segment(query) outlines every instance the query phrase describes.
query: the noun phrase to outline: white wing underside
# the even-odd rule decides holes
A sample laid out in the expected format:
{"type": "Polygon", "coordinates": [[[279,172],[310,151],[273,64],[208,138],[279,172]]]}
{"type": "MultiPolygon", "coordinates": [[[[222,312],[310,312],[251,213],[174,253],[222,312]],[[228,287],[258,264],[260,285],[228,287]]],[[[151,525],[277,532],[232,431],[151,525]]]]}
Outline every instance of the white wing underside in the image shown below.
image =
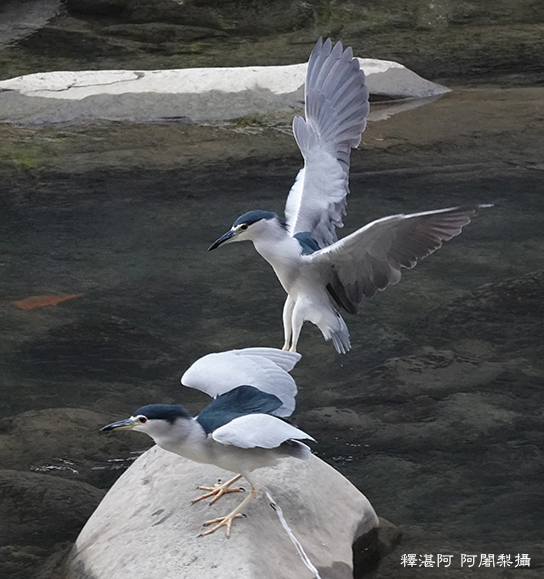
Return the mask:
{"type": "Polygon", "coordinates": [[[276,448],[288,440],[314,440],[308,434],[276,417],[265,414],[251,414],[236,418],[212,432],[212,438],[218,442],[227,445],[232,445],[241,448],[262,448],[269,449],[276,448]]]}
{"type": "Polygon", "coordinates": [[[293,132],[304,159],[304,167],[299,173],[288,197],[285,210],[286,219],[291,236],[301,232],[309,232],[322,248],[337,241],[336,228],[343,226],[342,217],[345,213],[346,197],[348,193],[349,161],[351,149],[359,145],[369,111],[368,94],[364,74],[349,48],[344,51],[340,42],[333,47],[329,38],[325,43],[318,41],[309,59],[305,90],[305,118],[295,117],[293,124],[293,132]]]}
{"type": "Polygon", "coordinates": [[[332,245],[309,255],[308,258],[320,272],[322,279],[335,301],[351,313],[356,313],[357,307],[362,301],[371,297],[378,291],[396,283],[400,280],[402,268],[412,268],[420,261],[440,247],[442,243],[461,233],[463,227],[469,223],[479,208],[488,206],[476,205],[474,206],[456,207],[421,213],[393,215],[374,221],[332,245]]]}
{"type": "Polygon", "coordinates": [[[234,350],[218,353],[209,354],[196,361],[183,375],[181,381],[183,385],[203,391],[214,398],[242,385],[248,385],[253,386],[264,392],[277,396],[282,402],[282,406],[274,412],[276,416],[288,417],[294,412],[297,389],[295,381],[288,373],[295,365],[301,357],[298,353],[284,351],[273,348],[248,348],[240,350],[234,350]]]}

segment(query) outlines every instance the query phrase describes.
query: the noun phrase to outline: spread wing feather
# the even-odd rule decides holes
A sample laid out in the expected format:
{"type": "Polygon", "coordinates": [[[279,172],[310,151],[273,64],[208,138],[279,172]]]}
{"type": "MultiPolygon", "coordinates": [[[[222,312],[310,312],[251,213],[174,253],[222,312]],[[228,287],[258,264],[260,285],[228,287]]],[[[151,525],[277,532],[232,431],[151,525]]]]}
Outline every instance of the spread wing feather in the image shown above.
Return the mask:
{"type": "Polygon", "coordinates": [[[288,197],[285,210],[287,224],[291,236],[303,232],[309,232],[322,248],[337,241],[336,228],[343,226],[342,217],[345,213],[346,199],[348,191],[350,149],[359,145],[369,111],[368,94],[364,74],[349,48],[344,51],[340,42],[333,46],[329,38],[324,44],[320,38],[309,59],[305,90],[305,117],[294,117],[293,132],[304,159],[304,167],[299,173],[288,197]]]}
{"type": "Polygon", "coordinates": [[[308,258],[318,268],[331,296],[339,306],[351,313],[356,313],[359,305],[363,300],[371,298],[376,292],[396,283],[401,279],[401,268],[412,268],[420,261],[441,247],[442,243],[460,234],[463,228],[483,205],[456,207],[420,213],[393,215],[374,221],[332,245],[311,254],[308,258]]]}

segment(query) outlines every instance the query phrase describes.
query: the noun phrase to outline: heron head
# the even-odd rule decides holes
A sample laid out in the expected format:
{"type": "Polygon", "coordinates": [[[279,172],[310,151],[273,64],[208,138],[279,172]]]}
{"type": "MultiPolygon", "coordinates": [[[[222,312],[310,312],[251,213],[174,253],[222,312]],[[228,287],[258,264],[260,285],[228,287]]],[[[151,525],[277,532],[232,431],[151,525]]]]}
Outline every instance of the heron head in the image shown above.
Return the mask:
{"type": "Polygon", "coordinates": [[[180,405],[153,404],[144,406],[135,411],[131,417],[104,426],[100,431],[127,430],[133,430],[145,433],[155,440],[164,437],[177,424],[182,420],[187,419],[192,420],[191,415],[180,405]]]}
{"type": "Polygon", "coordinates": [[[221,245],[237,241],[252,240],[264,230],[272,223],[278,223],[284,228],[283,222],[276,213],[269,211],[257,210],[253,210],[242,215],[236,219],[231,229],[214,242],[208,249],[208,251],[215,249],[221,245]]]}

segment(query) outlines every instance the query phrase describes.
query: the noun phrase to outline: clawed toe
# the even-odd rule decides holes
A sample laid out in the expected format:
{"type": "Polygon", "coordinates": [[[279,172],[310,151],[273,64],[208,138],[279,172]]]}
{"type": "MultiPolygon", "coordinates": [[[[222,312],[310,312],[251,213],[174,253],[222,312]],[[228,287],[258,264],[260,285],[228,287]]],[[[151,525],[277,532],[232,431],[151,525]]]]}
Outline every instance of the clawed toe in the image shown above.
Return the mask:
{"type": "Polygon", "coordinates": [[[234,512],[224,517],[221,517],[207,521],[202,526],[216,525],[208,530],[199,534],[199,537],[204,536],[211,534],[222,527],[222,526],[226,526],[226,537],[229,538],[230,536],[232,521],[237,518],[245,518],[247,515],[240,513],[234,513],[234,512]]]}
{"type": "Polygon", "coordinates": [[[208,491],[210,491],[192,500],[191,503],[194,504],[206,498],[213,497],[209,504],[211,505],[215,503],[220,498],[225,494],[236,492],[242,492],[245,490],[241,487],[229,488],[232,484],[241,478],[241,475],[237,475],[237,476],[222,484],[217,485],[212,487],[204,486],[199,486],[198,489],[208,491]]]}

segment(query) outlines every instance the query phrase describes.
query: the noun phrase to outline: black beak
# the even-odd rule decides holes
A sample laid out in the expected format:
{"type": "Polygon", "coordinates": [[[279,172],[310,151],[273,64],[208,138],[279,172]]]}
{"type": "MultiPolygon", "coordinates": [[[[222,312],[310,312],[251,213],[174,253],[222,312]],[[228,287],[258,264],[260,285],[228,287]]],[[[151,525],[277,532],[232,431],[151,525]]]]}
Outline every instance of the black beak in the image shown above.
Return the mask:
{"type": "Polygon", "coordinates": [[[131,429],[135,426],[136,422],[131,418],[112,423],[103,427],[100,432],[115,430],[120,430],[131,429]]]}
{"type": "Polygon", "coordinates": [[[227,242],[232,239],[235,234],[234,230],[229,230],[223,235],[214,242],[208,249],[208,251],[214,250],[215,249],[224,243],[227,242]]]}

